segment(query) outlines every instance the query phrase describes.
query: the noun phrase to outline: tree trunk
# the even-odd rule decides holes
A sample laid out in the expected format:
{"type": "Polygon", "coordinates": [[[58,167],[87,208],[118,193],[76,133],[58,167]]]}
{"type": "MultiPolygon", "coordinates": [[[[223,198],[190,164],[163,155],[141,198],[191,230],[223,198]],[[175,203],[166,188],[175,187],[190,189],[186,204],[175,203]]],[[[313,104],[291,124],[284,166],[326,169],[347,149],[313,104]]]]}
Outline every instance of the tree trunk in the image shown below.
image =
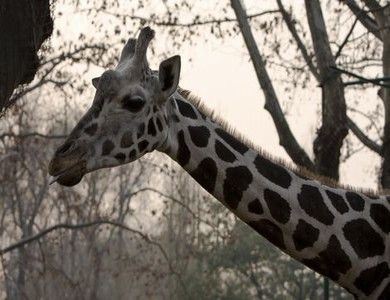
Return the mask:
{"type": "Polygon", "coordinates": [[[348,132],[346,112],[346,105],[344,95],[344,87],[339,73],[335,72],[331,67],[335,67],[335,61],[330,46],[323,16],[320,4],[318,0],[305,0],[308,21],[310,29],[316,60],[318,70],[320,75],[322,88],[322,124],[317,137],[313,145],[315,157],[316,173],[333,179],[339,181],[340,149],[348,132]]]}
{"type": "MultiPolygon", "coordinates": [[[[381,184],[384,189],[390,189],[390,88],[386,88],[382,87],[380,94],[384,104],[385,112],[384,129],[384,133],[382,151],[383,159],[381,179],[381,184]]],[[[382,55],[383,67],[383,76],[385,77],[390,76],[390,7],[388,6],[381,11],[381,17],[378,21],[383,42],[383,51],[382,55]]],[[[388,81],[387,84],[390,84],[388,81]]]]}

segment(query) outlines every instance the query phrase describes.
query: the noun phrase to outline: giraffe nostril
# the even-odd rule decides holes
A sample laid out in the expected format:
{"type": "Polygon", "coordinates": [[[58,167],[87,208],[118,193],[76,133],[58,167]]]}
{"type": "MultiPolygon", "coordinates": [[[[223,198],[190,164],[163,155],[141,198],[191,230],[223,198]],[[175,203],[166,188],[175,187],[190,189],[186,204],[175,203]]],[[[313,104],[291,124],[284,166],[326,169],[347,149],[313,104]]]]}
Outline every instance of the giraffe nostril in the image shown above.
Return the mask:
{"type": "Polygon", "coordinates": [[[65,155],[69,153],[75,148],[76,144],[74,141],[69,141],[64,144],[56,151],[57,155],[65,155]]]}

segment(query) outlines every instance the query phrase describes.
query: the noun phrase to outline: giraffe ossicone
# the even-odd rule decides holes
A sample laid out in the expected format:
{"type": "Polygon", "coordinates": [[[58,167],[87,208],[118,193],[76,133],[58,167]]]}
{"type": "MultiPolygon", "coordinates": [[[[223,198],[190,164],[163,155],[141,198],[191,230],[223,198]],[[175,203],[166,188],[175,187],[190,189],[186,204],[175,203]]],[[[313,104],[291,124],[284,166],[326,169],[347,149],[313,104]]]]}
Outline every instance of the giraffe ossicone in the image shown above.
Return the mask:
{"type": "Polygon", "coordinates": [[[92,105],[56,152],[49,165],[49,172],[59,184],[70,186],[76,185],[86,173],[102,168],[112,167],[134,161],[149,152],[157,150],[165,153],[177,162],[204,188],[242,220],[280,249],[314,270],[332,279],[360,299],[390,299],[390,221],[390,196],[369,196],[362,193],[329,186],[301,175],[297,172],[273,161],[238,138],[217,120],[187,92],[178,88],[180,73],[180,56],[174,56],[162,62],[157,71],[151,71],[146,58],[147,47],[154,36],[154,31],[147,27],[141,30],[138,39],[130,39],[125,46],[116,69],[103,72],[101,77],[93,80],[96,92],[92,105]]]}

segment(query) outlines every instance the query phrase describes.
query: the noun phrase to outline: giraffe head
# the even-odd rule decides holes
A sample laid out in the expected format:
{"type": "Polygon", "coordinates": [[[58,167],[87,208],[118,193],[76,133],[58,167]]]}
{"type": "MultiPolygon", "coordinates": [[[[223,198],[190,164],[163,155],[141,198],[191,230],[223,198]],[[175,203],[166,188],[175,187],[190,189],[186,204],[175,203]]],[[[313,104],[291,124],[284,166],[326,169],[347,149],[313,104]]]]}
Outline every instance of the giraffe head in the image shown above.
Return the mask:
{"type": "Polygon", "coordinates": [[[148,27],[141,30],[138,39],[130,39],[124,47],[117,67],[113,70],[106,71],[98,78],[93,79],[92,83],[96,89],[95,97],[90,108],[74,128],[66,140],[56,151],[49,165],[49,174],[53,176],[51,182],[56,181],[63,185],[72,186],[78,183],[86,173],[102,168],[115,166],[131,162],[139,158],[145,154],[161,147],[167,139],[167,122],[165,105],[168,98],[177,90],[180,72],[180,56],[174,56],[160,63],[159,72],[150,70],[146,57],[147,47],[154,36],[154,31],[148,27]]]}

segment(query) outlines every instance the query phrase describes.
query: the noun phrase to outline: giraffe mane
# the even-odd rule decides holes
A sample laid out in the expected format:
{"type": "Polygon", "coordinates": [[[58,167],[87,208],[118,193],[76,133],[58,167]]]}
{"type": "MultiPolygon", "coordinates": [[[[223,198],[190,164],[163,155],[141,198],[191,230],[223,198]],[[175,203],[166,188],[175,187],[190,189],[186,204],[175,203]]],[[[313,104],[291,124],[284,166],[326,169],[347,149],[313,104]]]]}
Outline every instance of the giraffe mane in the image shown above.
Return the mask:
{"type": "Polygon", "coordinates": [[[314,180],[333,188],[340,188],[365,194],[369,196],[379,196],[384,194],[387,190],[380,190],[361,188],[356,187],[346,184],[342,184],[329,177],[318,175],[302,166],[298,166],[291,162],[289,162],[282,158],[273,155],[256,144],[230,124],[214,110],[208,107],[198,96],[193,94],[191,91],[178,87],[177,92],[183,97],[192,103],[200,112],[204,114],[223,129],[241,142],[257,152],[259,154],[273,162],[286,168],[300,176],[305,177],[311,180],[314,180]]]}

